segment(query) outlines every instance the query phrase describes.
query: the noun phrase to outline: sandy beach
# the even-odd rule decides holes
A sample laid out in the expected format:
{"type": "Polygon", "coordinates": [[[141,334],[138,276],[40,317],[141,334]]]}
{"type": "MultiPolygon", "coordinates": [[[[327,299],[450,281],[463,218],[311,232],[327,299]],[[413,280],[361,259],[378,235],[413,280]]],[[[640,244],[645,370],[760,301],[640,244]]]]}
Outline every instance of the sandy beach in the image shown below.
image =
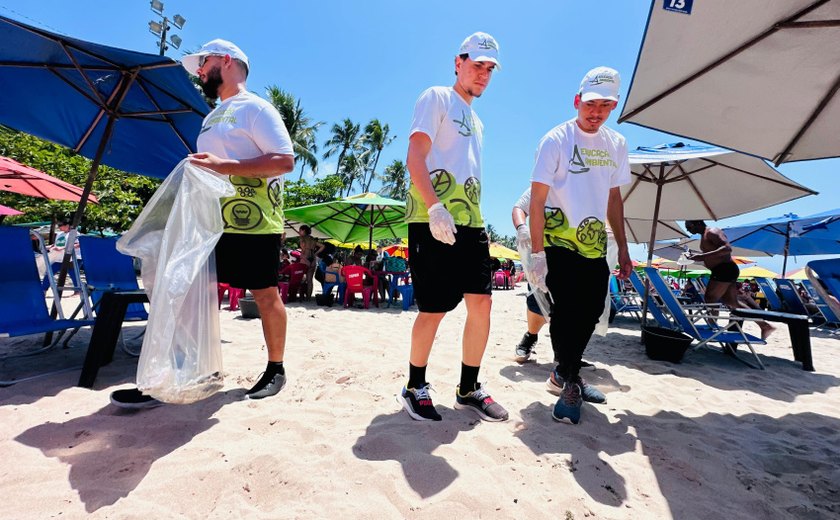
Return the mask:
{"type": "MultiPolygon", "coordinates": [[[[78,368],[0,389],[0,445],[5,461],[0,470],[5,519],[77,518],[561,518],[654,519],[675,518],[838,518],[840,509],[840,339],[811,331],[815,373],[805,372],[793,359],[787,331],[782,328],[758,351],[768,370],[754,370],[709,349],[690,353],[679,365],[646,358],[637,322],[619,316],[606,338],[594,337],[584,357],[597,366],[583,376],[608,394],[607,405],[584,405],[581,425],[556,424],[549,414],[555,399],[543,386],[553,359],[546,328],[539,338],[536,361],[519,366],[512,360],[513,348],[525,330],[523,285],[512,291],[495,291],[491,335],[480,378],[512,415],[507,423],[485,423],[469,412],[452,408],[459,369],[463,304],[443,321],[427,372],[443,422],[413,422],[394,400],[406,378],[409,334],[416,310],[323,308],[309,303],[290,303],[286,366],[290,381],[279,397],[253,402],[242,397],[264,366],[265,354],[259,320],[244,320],[222,305],[221,322],[226,379],[224,391],[200,403],[130,412],[109,405],[109,392],[133,385],[136,361],[118,349],[114,362],[100,370],[94,390],[76,387],[78,368]]],[[[81,331],[69,348],[0,363],[3,379],[16,379],[42,371],[81,366],[90,331],[81,331]]],[[[4,352],[35,348],[40,338],[0,340],[4,352]]],[[[124,330],[130,345],[142,326],[127,324],[124,330]]]]}

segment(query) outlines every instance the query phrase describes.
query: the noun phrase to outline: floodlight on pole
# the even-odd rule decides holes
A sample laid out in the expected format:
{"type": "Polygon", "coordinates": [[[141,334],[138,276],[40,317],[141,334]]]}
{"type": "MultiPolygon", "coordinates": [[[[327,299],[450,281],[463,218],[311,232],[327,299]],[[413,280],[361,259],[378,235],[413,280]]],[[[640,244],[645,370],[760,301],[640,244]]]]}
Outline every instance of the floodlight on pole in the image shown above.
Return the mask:
{"type": "Polygon", "coordinates": [[[179,36],[173,35],[167,41],[167,33],[171,28],[182,29],[187,20],[182,15],[176,14],[172,20],[163,15],[164,5],[162,1],[158,0],[150,0],[151,10],[163,18],[158,21],[149,21],[149,31],[159,37],[158,45],[159,49],[159,54],[163,56],[170,45],[176,49],[180,48],[183,41],[179,36]]]}

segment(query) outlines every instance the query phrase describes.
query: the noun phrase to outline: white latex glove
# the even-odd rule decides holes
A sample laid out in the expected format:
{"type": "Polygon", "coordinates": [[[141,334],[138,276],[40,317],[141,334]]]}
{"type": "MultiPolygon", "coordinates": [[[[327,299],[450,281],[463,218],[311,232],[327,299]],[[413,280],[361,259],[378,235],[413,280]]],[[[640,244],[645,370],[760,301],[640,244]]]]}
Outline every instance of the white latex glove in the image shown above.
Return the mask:
{"type": "Polygon", "coordinates": [[[530,259],[529,271],[526,272],[530,284],[535,287],[547,293],[549,292],[545,282],[546,276],[548,270],[544,250],[536,253],[532,253],[530,259]]]}
{"type": "Polygon", "coordinates": [[[431,206],[428,210],[430,231],[435,239],[444,243],[451,245],[455,244],[455,234],[457,230],[452,216],[442,203],[438,202],[431,206]]]}
{"type": "Polygon", "coordinates": [[[531,250],[531,240],[529,228],[527,225],[520,225],[517,229],[516,245],[518,250],[531,250]]]}

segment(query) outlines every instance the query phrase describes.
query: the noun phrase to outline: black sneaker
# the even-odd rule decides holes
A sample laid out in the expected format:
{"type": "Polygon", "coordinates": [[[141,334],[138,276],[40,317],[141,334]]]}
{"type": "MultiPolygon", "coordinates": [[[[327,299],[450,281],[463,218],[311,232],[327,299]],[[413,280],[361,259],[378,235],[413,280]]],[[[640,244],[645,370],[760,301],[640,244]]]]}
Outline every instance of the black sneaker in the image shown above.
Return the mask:
{"type": "Polygon", "coordinates": [[[429,393],[431,386],[428,382],[417,388],[409,389],[406,385],[397,396],[397,400],[407,412],[412,419],[420,421],[441,421],[442,417],[435,409],[429,393]]]}
{"type": "Polygon", "coordinates": [[[593,364],[583,360],[581,360],[580,365],[581,369],[584,369],[595,370],[597,367],[593,364]]]}
{"type": "MultiPolygon", "coordinates": [[[[578,375],[574,382],[580,387],[581,394],[584,401],[596,404],[605,404],[607,400],[605,395],[599,390],[593,386],[589,385],[578,375]]],[[[556,370],[552,370],[549,377],[546,382],[546,388],[549,393],[557,396],[561,396],[565,382],[563,378],[557,374],[556,370]]]]}
{"type": "Polygon", "coordinates": [[[142,409],[153,408],[164,404],[164,403],[148,395],[143,394],[140,390],[136,388],[113,391],[110,395],[110,403],[118,407],[125,409],[142,409]]]}
{"type": "Polygon", "coordinates": [[[280,392],[286,384],[286,378],[285,374],[276,373],[270,376],[264,372],[258,382],[249,390],[245,394],[246,398],[254,400],[263,398],[273,396],[280,392]]]}
{"type": "Polygon", "coordinates": [[[515,361],[519,363],[523,363],[527,362],[533,350],[533,348],[537,341],[538,335],[526,332],[525,334],[515,349],[515,361]]]}
{"type": "Polygon", "coordinates": [[[508,413],[500,404],[496,403],[486,390],[479,383],[474,391],[470,392],[463,396],[461,395],[459,386],[456,387],[456,398],[455,409],[469,409],[473,411],[482,419],[486,421],[499,422],[508,420],[508,413]]]}
{"type": "Polygon", "coordinates": [[[565,422],[573,424],[579,424],[581,415],[582,398],[581,397],[581,389],[578,384],[570,383],[565,383],[561,391],[560,396],[553,409],[552,414],[552,418],[558,422],[565,422]]]}

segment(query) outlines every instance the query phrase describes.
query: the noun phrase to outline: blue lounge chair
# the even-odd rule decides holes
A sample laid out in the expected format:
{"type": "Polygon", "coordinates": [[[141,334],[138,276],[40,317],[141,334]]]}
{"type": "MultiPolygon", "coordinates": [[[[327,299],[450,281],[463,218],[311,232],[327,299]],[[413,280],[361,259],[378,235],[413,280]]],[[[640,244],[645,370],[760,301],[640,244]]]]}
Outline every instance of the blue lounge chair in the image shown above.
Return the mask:
{"type": "MultiPolygon", "coordinates": [[[[66,319],[60,306],[56,306],[56,318],[51,316],[47,306],[32,248],[29,229],[19,227],[0,226],[0,246],[4,252],[0,256],[0,337],[14,337],[62,331],[93,325],[94,321],[87,319],[80,320],[66,319]]],[[[53,295],[57,293],[55,281],[51,280],[50,285],[53,295]]],[[[16,383],[12,382],[0,382],[0,386],[16,383]]],[[[59,342],[57,338],[53,345],[59,342]]]]}
{"type": "Polygon", "coordinates": [[[814,290],[819,294],[822,300],[829,309],[836,319],[840,314],[840,277],[840,259],[831,259],[808,262],[806,272],[810,281],[812,282],[814,290]]]}
{"type": "Polygon", "coordinates": [[[713,311],[726,310],[724,306],[707,304],[682,306],[655,268],[648,267],[644,269],[645,273],[680,329],[685,333],[691,336],[699,342],[694,348],[695,350],[710,343],[720,343],[723,350],[749,366],[753,365],[739,358],[732,345],[745,344],[752,353],[760,368],[764,369],[763,364],[753,348],[752,344],[767,344],[763,339],[744,333],[741,325],[745,321],[754,321],[730,315],[726,316],[713,314],[713,311]],[[730,321],[726,327],[720,327],[716,322],[721,319],[730,321]],[[685,313],[686,308],[692,310],[690,317],[685,313]],[[701,319],[706,321],[705,325],[696,322],[701,319]]]}
{"type": "Polygon", "coordinates": [[[786,312],[808,316],[810,321],[814,317],[812,313],[808,311],[801,299],[794,281],[786,279],[773,279],[779,291],[786,312]]]}
{"type": "Polygon", "coordinates": [[[628,313],[641,322],[641,313],[642,309],[633,296],[621,290],[617,279],[614,275],[610,275],[609,283],[610,297],[611,304],[616,313],[628,313]]]}
{"type": "MultiPolygon", "coordinates": [[[[664,328],[675,329],[677,328],[669,319],[663,311],[658,301],[654,298],[652,294],[649,294],[647,310],[653,317],[659,326],[664,328]]],[[[629,278],[633,287],[639,295],[640,301],[645,293],[645,286],[643,281],[639,274],[634,270],[632,270],[629,278]]]]}
{"type": "Polygon", "coordinates": [[[784,308],[782,301],[777,294],[775,286],[772,284],[768,278],[755,278],[756,282],[764,294],[768,304],[770,311],[782,312],[784,308]]]}
{"type": "Polygon", "coordinates": [[[819,330],[826,330],[831,329],[835,331],[840,330],[840,319],[828,303],[816,289],[810,280],[806,279],[801,281],[802,284],[806,289],[822,315],[825,321],[816,328],[819,330]]]}

